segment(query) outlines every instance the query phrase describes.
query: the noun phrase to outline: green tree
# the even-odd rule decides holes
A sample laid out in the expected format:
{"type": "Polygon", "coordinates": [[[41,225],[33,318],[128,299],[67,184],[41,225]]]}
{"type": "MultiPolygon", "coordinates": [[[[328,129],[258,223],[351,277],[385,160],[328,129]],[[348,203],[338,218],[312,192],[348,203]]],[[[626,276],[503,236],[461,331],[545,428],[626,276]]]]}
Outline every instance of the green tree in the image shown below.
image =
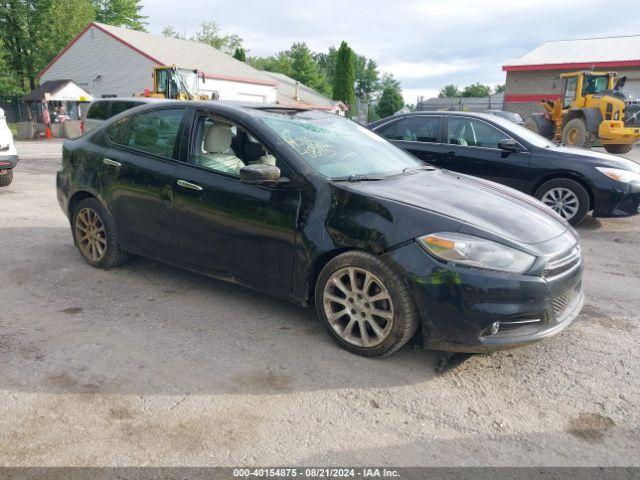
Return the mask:
{"type": "Polygon", "coordinates": [[[366,102],[370,102],[372,99],[374,94],[379,91],[380,87],[379,72],[378,73],[377,63],[371,59],[366,60],[366,57],[358,57],[362,60],[356,61],[356,96],[366,102]]]}
{"type": "Polygon", "coordinates": [[[462,92],[462,97],[483,97],[491,95],[491,87],[490,87],[477,82],[473,84],[465,87],[462,92]]]}
{"type": "Polygon", "coordinates": [[[404,106],[403,98],[401,93],[400,82],[394,79],[392,75],[385,75],[382,81],[383,89],[382,94],[376,108],[377,114],[382,118],[384,118],[392,115],[404,106]]]}
{"type": "Polygon", "coordinates": [[[493,90],[493,93],[496,94],[504,93],[506,89],[506,84],[498,84],[500,85],[496,85],[493,90]]]}
{"type": "Polygon", "coordinates": [[[320,69],[324,74],[326,78],[329,85],[332,86],[334,82],[336,65],[337,61],[337,50],[334,46],[330,46],[327,53],[322,52],[314,54],[314,57],[320,69]]]}
{"type": "Polygon", "coordinates": [[[337,59],[333,89],[333,99],[341,101],[350,107],[349,113],[351,116],[355,102],[355,68],[354,53],[344,40],[341,44],[337,54],[337,59]]]}
{"type": "Polygon", "coordinates": [[[14,84],[25,90],[36,88],[36,74],[77,34],[94,18],[95,13],[91,0],[2,0],[0,4],[0,39],[3,44],[3,56],[10,75],[15,78],[14,84]]]}
{"type": "Polygon", "coordinates": [[[237,47],[235,50],[233,57],[238,60],[242,62],[246,62],[246,53],[243,47],[237,47]]]}
{"type": "Polygon", "coordinates": [[[161,34],[162,36],[170,38],[183,39],[185,39],[185,37],[177,31],[175,29],[173,26],[166,26],[162,29],[161,34]]]}
{"type": "Polygon", "coordinates": [[[328,93],[330,89],[325,77],[322,73],[317,63],[307,45],[304,42],[300,43],[294,43],[289,51],[289,55],[291,59],[291,77],[309,87],[324,94],[328,93]]]}
{"type": "Polygon", "coordinates": [[[441,89],[438,95],[439,98],[455,98],[460,96],[461,94],[457,86],[450,84],[451,85],[447,85],[441,89]]]}
{"type": "Polygon", "coordinates": [[[197,32],[194,40],[199,42],[208,44],[228,54],[232,55],[238,47],[242,47],[242,40],[239,36],[234,34],[228,35],[223,35],[217,23],[212,21],[202,23],[199,31],[197,32]]]}
{"type": "Polygon", "coordinates": [[[142,6],[142,0],[93,0],[93,4],[95,9],[95,20],[99,22],[115,26],[121,26],[140,31],[146,31],[146,21],[147,17],[141,14],[142,6]]]}
{"type": "Polygon", "coordinates": [[[292,76],[292,60],[288,51],[282,51],[273,56],[261,58],[262,57],[249,57],[249,64],[255,68],[261,70],[269,71],[284,74],[288,76],[292,76]]]}

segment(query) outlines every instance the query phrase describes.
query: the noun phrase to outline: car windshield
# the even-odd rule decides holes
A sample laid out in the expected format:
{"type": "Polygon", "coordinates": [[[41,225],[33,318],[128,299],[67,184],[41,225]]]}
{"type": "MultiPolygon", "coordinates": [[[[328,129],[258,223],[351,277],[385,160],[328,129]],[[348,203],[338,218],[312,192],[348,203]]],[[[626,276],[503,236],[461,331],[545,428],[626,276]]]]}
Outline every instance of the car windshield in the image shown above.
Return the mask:
{"type": "Polygon", "coordinates": [[[556,146],[553,142],[542,136],[520,125],[499,116],[495,116],[490,119],[492,121],[500,126],[507,132],[517,136],[529,143],[540,148],[546,148],[556,146]]]}
{"type": "Polygon", "coordinates": [[[356,123],[336,115],[315,111],[272,110],[263,114],[261,119],[275,134],[292,148],[306,164],[324,176],[335,179],[343,177],[355,178],[369,176],[384,177],[423,167],[423,163],[376,134],[356,123]]]}

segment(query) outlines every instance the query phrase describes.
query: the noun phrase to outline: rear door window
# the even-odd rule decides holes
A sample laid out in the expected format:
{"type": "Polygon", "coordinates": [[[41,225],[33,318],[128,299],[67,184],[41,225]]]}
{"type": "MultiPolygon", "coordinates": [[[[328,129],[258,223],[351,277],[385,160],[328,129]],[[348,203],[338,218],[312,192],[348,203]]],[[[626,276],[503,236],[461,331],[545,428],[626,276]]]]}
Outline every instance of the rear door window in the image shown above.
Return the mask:
{"type": "Polygon", "coordinates": [[[109,102],[103,101],[105,102],[96,102],[91,105],[87,114],[87,118],[89,119],[102,120],[106,120],[109,116],[109,102]]]}
{"type": "Polygon", "coordinates": [[[439,142],[441,117],[437,116],[410,116],[382,127],[376,132],[390,140],[411,141],[417,142],[434,143],[439,142]]]}
{"type": "Polygon", "coordinates": [[[168,158],[177,158],[177,152],[179,143],[178,138],[181,122],[185,112],[184,108],[171,108],[173,109],[156,110],[134,116],[129,119],[128,126],[122,144],[126,146],[143,152],[168,158]]]}
{"type": "Polygon", "coordinates": [[[498,149],[498,145],[501,140],[511,138],[500,130],[482,121],[470,118],[456,117],[450,117],[448,120],[448,144],[498,149]]]}

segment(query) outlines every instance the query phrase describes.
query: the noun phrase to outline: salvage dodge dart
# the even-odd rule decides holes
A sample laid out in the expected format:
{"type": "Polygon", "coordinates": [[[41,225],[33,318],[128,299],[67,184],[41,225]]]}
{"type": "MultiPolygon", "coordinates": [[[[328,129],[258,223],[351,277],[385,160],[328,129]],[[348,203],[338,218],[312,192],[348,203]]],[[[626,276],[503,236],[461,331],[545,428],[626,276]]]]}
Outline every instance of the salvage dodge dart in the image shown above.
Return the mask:
{"type": "Polygon", "coordinates": [[[176,102],[130,109],[79,138],[65,141],[62,165],[57,175],[57,200],[70,221],[74,242],[87,264],[106,269],[124,262],[130,254],[141,255],[238,283],[306,305],[313,304],[327,332],[343,348],[364,356],[387,355],[397,350],[419,332],[426,348],[450,351],[482,352],[532,343],[560,332],[577,316],[583,304],[581,253],[577,234],[567,222],[537,200],[502,185],[425,165],[385,139],[349,120],[322,112],[265,105],[176,102]]]}

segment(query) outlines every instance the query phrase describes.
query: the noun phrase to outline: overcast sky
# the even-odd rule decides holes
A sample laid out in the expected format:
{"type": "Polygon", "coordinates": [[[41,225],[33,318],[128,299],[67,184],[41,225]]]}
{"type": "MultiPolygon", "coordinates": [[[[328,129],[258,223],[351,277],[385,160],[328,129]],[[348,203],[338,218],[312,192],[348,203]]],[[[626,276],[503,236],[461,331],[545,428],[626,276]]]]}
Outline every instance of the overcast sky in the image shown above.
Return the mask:
{"type": "Polygon", "coordinates": [[[192,35],[203,21],[213,20],[219,24],[224,33],[235,33],[242,38],[249,55],[267,56],[288,48],[294,42],[304,41],[313,51],[324,51],[344,40],[359,54],[375,59],[383,71],[393,73],[401,82],[406,103],[414,103],[419,95],[434,96],[442,85],[452,83],[461,87],[477,81],[492,85],[504,83],[503,63],[520,56],[545,41],[600,36],[640,34],[640,1],[564,0],[394,0],[316,0],[311,2],[302,0],[184,0],[169,3],[164,0],[144,0],[144,12],[148,19],[150,32],[159,34],[164,26],[171,25],[181,32],[192,35]]]}

